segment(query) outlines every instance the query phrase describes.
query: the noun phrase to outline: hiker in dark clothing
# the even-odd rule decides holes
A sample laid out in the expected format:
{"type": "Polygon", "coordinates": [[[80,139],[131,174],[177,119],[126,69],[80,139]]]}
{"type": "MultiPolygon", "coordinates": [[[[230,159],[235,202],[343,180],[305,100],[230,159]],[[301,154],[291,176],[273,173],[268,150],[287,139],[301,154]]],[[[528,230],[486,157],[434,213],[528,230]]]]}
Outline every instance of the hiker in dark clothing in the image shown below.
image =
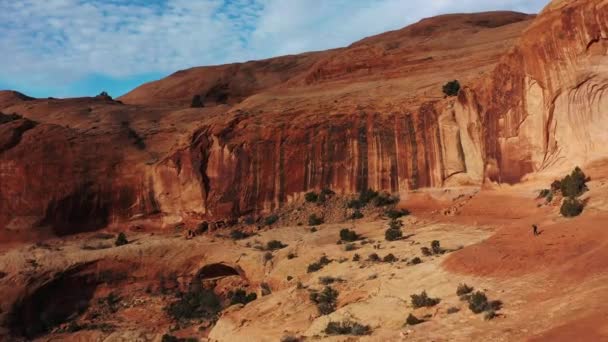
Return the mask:
{"type": "Polygon", "coordinates": [[[533,229],[533,232],[534,236],[538,236],[539,235],[538,228],[536,224],[534,224],[532,225],[533,229]]]}

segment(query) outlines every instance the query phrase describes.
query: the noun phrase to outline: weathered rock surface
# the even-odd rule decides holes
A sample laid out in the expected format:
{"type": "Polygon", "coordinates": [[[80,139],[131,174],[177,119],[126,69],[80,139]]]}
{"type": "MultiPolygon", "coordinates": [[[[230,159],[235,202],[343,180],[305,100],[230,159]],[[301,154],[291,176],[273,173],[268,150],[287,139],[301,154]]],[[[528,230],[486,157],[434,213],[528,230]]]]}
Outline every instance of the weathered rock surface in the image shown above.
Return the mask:
{"type": "MultiPolygon", "coordinates": [[[[21,114],[38,125],[20,133],[20,138],[2,138],[10,147],[0,149],[0,227],[52,226],[59,234],[91,229],[140,214],[161,213],[167,223],[177,223],[189,218],[218,218],[271,211],[311,189],[329,188],[342,193],[356,192],[369,187],[403,194],[414,188],[481,184],[485,181],[516,183],[536,171],[551,172],[605,156],[607,118],[605,114],[607,69],[607,1],[555,1],[537,17],[511,12],[448,15],[427,19],[409,27],[368,38],[342,49],[222,66],[189,69],[143,86],[120,98],[121,102],[101,98],[32,100],[14,93],[0,93],[0,111],[21,114]],[[440,86],[455,78],[464,86],[458,97],[444,98],[440,86]],[[188,108],[194,95],[200,95],[205,108],[188,108]]],[[[16,130],[3,124],[0,131],[15,135],[16,130]]]]}

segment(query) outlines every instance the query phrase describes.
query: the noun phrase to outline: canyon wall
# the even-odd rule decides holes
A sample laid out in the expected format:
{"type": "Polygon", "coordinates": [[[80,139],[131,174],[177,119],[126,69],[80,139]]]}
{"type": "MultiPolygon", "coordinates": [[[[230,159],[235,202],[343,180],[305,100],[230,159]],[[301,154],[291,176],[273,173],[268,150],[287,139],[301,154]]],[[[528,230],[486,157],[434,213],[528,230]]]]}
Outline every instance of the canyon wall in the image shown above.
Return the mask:
{"type": "Polygon", "coordinates": [[[105,99],[36,100],[11,92],[0,92],[0,112],[21,114],[26,118],[0,124],[0,226],[13,231],[25,227],[51,226],[58,235],[88,230],[135,217],[159,215],[168,225],[191,219],[203,220],[268,213],[311,190],[329,189],[346,194],[372,188],[406,196],[408,191],[425,187],[480,186],[485,182],[514,183],[536,173],[556,174],[604,156],[608,145],[606,105],[608,1],[555,1],[537,17],[507,11],[434,17],[405,28],[365,39],[343,49],[242,64],[181,71],[163,80],[144,85],[116,101],[105,99]],[[457,97],[444,97],[440,86],[452,79],[458,79],[464,87],[457,97]],[[186,108],[194,94],[206,97],[205,108],[186,108]]]}

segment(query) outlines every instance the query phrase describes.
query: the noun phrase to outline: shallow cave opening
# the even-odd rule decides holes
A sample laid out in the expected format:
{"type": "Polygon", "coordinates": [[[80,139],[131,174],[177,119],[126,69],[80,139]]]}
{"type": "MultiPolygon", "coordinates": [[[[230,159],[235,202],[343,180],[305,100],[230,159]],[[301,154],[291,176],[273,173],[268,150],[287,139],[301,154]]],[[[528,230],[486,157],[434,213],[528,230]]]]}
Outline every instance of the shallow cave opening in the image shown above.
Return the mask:
{"type": "Polygon", "coordinates": [[[241,276],[241,272],[238,268],[232,267],[222,263],[214,263],[206,265],[199,270],[197,274],[196,278],[202,281],[219,279],[224,277],[233,276],[241,276]]]}
{"type": "Polygon", "coordinates": [[[31,339],[47,333],[62,324],[67,322],[86,311],[98,285],[101,283],[98,278],[91,273],[84,274],[82,265],[56,275],[53,279],[36,288],[15,303],[9,316],[9,328],[12,336],[21,336],[31,339]]]}

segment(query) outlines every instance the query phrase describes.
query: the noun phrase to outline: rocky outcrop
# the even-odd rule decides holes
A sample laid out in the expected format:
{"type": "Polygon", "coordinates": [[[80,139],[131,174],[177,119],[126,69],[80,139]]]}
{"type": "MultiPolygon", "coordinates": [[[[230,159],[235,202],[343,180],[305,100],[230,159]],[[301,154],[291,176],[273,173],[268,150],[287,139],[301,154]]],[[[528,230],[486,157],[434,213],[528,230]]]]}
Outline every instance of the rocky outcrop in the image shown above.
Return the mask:
{"type": "Polygon", "coordinates": [[[39,123],[25,130],[12,128],[17,122],[0,125],[0,129],[18,133],[18,139],[2,133],[0,160],[0,225],[6,228],[22,227],[25,222],[52,226],[59,234],[95,228],[137,215],[161,212],[165,223],[175,224],[189,218],[202,219],[271,212],[308,191],[327,187],[339,193],[353,193],[367,188],[382,189],[405,196],[412,188],[479,185],[486,181],[514,183],[535,172],[555,172],[605,156],[606,128],[607,31],[606,1],[554,1],[539,17],[509,12],[451,15],[427,19],[409,27],[368,38],[342,49],[231,65],[186,70],[138,88],[121,98],[123,103],[100,99],[42,100],[12,99],[5,112],[17,112],[39,123]],[[444,98],[440,87],[450,79],[458,79],[464,88],[457,97],[444,98]],[[187,108],[195,94],[206,100],[204,108],[187,108]]]}

